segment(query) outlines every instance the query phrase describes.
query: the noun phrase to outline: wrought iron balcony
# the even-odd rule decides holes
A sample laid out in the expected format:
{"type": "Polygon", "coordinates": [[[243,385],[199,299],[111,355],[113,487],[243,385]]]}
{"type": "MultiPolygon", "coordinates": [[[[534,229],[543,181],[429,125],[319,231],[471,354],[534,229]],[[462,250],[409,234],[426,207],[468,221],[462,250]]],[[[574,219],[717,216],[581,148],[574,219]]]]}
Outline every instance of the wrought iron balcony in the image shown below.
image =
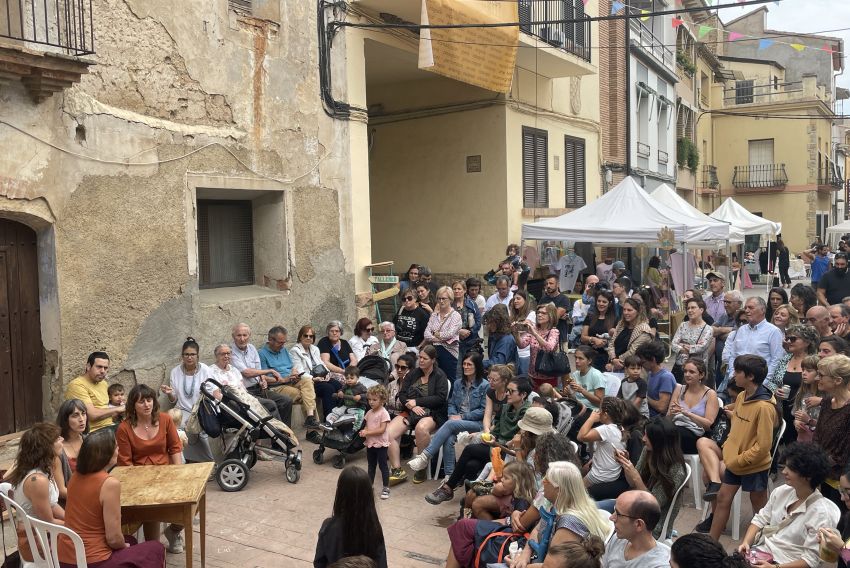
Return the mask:
{"type": "MultiPolygon", "coordinates": [[[[646,51],[650,53],[663,65],[671,69],[675,69],[675,55],[673,51],[665,45],[663,40],[657,37],[652,30],[637,18],[631,18],[629,22],[634,32],[632,39],[646,51]]],[[[634,10],[631,10],[633,14],[638,13],[634,10]]]]}
{"type": "Polygon", "coordinates": [[[710,165],[703,165],[701,187],[705,189],[718,189],[720,184],[718,179],[716,166],[710,165]]]}
{"type": "Polygon", "coordinates": [[[831,168],[819,171],[818,184],[820,186],[829,186],[833,189],[842,189],[844,182],[831,168]]]}
{"type": "Polygon", "coordinates": [[[766,164],[760,165],[734,166],[732,183],[735,188],[748,190],[769,189],[781,189],[788,183],[788,177],[785,168],[785,164],[766,164]]]}
{"type": "Polygon", "coordinates": [[[584,13],[582,0],[519,0],[518,8],[519,14],[520,30],[562,50],[577,56],[586,61],[591,62],[591,38],[590,19],[584,13]],[[570,23],[563,21],[577,19],[582,21],[570,23]]]}
{"type": "Polygon", "coordinates": [[[0,0],[0,37],[59,49],[61,54],[79,56],[94,54],[94,36],[91,0],[0,0]]]}
{"type": "Polygon", "coordinates": [[[669,153],[659,149],[658,152],[658,163],[661,164],[667,164],[669,159],[669,153]]]}

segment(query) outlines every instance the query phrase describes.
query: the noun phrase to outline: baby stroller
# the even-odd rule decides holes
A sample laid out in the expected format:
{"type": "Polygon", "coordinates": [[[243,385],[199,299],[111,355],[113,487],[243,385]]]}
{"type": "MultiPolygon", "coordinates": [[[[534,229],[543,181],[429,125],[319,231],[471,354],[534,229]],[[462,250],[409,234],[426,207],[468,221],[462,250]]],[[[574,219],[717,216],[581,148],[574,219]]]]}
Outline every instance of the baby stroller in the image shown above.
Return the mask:
{"type": "Polygon", "coordinates": [[[300,478],[302,463],[301,451],[292,451],[296,446],[290,436],[271,424],[272,416],[261,417],[251,408],[225,389],[220,383],[213,379],[207,379],[199,390],[204,398],[199,408],[199,414],[212,412],[217,420],[219,429],[210,424],[209,417],[200,420],[203,429],[211,438],[222,436],[224,460],[218,464],[215,474],[216,480],[222,490],[228,492],[240,491],[248,484],[249,472],[257,460],[256,442],[261,439],[271,439],[271,447],[263,447],[262,451],[285,464],[285,475],[288,482],[297,483],[300,478]],[[207,382],[218,388],[223,395],[220,402],[204,387],[207,382]]]}

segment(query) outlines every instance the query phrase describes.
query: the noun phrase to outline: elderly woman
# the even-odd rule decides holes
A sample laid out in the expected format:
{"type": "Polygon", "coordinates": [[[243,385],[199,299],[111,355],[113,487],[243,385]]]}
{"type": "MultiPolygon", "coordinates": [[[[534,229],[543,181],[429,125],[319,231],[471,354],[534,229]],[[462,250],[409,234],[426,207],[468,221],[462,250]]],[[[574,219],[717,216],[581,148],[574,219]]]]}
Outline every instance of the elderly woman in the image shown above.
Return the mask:
{"type": "Polygon", "coordinates": [[[800,323],[800,318],[796,309],[790,304],[782,304],[776,308],[770,321],[783,332],[788,326],[798,324],[800,323]]]}
{"type": "Polygon", "coordinates": [[[319,340],[318,346],[323,364],[329,369],[332,378],[342,381],[344,372],[346,367],[357,364],[358,359],[348,341],[342,339],[343,325],[339,320],[333,320],[326,327],[326,336],[319,340]]]}
{"type": "Polygon", "coordinates": [[[424,338],[425,342],[430,344],[436,348],[438,366],[450,381],[456,379],[459,350],[459,332],[462,327],[462,319],[461,314],[452,308],[453,293],[449,287],[443,286],[437,290],[437,307],[430,316],[429,322],[425,330],[424,338]]]}
{"type": "MultiPolygon", "coordinates": [[[[147,540],[140,544],[121,534],[121,483],[109,474],[117,459],[117,449],[115,437],[110,430],[99,430],[87,437],[81,448],[76,472],[69,483],[69,496],[65,512],[65,526],[78,534],[83,542],[87,564],[95,568],[162,568],[165,564],[165,550],[159,540],[147,540]]],[[[75,547],[69,539],[60,537],[58,541],[58,557],[61,568],[77,567],[75,547]]]]}
{"type": "MultiPolygon", "coordinates": [[[[308,324],[299,329],[295,345],[289,351],[294,370],[304,371],[304,377],[313,380],[313,385],[317,400],[321,402],[321,409],[317,406],[317,411],[320,415],[321,421],[325,420],[327,414],[336,404],[335,394],[343,388],[342,383],[330,377],[328,368],[323,361],[321,354],[315,343],[316,334],[314,328],[308,324]]],[[[307,438],[314,442],[316,435],[308,432],[307,438]]]]}
{"type": "Polygon", "coordinates": [[[622,372],[624,367],[622,362],[624,358],[635,354],[640,346],[652,341],[652,332],[647,322],[647,318],[641,304],[629,297],[622,306],[622,319],[617,325],[608,346],[609,362],[606,366],[606,370],[622,372]]]}
{"type": "Polygon", "coordinates": [[[547,303],[537,307],[536,313],[536,324],[514,322],[514,326],[519,332],[519,347],[530,347],[530,364],[528,374],[535,388],[539,388],[541,384],[548,384],[556,388],[560,377],[538,372],[536,368],[537,359],[541,356],[541,352],[551,352],[557,350],[560,345],[559,331],[557,327],[557,311],[554,303],[547,303]]]}
{"type": "Polygon", "coordinates": [[[794,427],[793,402],[802,384],[802,361],[809,355],[815,354],[820,341],[819,335],[812,326],[797,324],[788,327],[785,331],[783,345],[785,353],[778,362],[772,377],[766,379],[764,386],[773,393],[777,400],[782,401],[783,417],[786,423],[786,428],[781,442],[787,444],[796,440],[797,432],[794,427]]]}
{"type": "Polygon", "coordinates": [[[702,319],[705,312],[705,304],[702,299],[694,297],[685,301],[687,318],[677,329],[671,341],[671,350],[676,357],[672,372],[678,383],[682,383],[683,377],[683,363],[690,358],[698,358],[706,362],[714,344],[713,332],[711,326],[702,319]]]}
{"type": "Polygon", "coordinates": [[[821,565],[819,554],[818,531],[823,527],[836,527],[840,517],[840,512],[837,506],[821,495],[818,487],[827,477],[830,466],[828,457],[822,449],[812,443],[793,443],[785,451],[785,466],[782,471],[785,483],[772,491],[766,505],[754,516],[738,548],[738,552],[745,556],[752,555],[758,559],[750,562],[755,568],[769,567],[777,564],[786,568],[815,568],[821,565]]]}
{"type": "Polygon", "coordinates": [[[496,364],[511,364],[516,365],[518,359],[516,342],[511,332],[507,306],[498,303],[483,316],[488,335],[488,344],[487,348],[488,358],[484,360],[485,370],[496,364]]]}
{"type": "Polygon", "coordinates": [[[367,354],[370,348],[378,343],[378,339],[373,334],[375,328],[371,319],[365,317],[359,319],[356,323],[349,344],[354,354],[358,361],[363,359],[367,354]]]}
{"type": "Polygon", "coordinates": [[[395,325],[389,321],[385,321],[378,325],[380,333],[380,337],[377,342],[369,347],[367,351],[367,355],[377,354],[394,366],[397,362],[400,356],[407,351],[407,345],[396,337],[396,332],[395,325]]]}
{"type": "Polygon", "coordinates": [[[832,467],[820,489],[821,493],[845,512],[847,512],[837,489],[843,465],[850,462],[850,438],[847,433],[850,432],[850,377],[850,357],[838,354],[821,359],[818,364],[818,371],[820,377],[819,388],[826,394],[822,397],[820,414],[816,425],[813,441],[824,449],[831,459],[832,467]]]}

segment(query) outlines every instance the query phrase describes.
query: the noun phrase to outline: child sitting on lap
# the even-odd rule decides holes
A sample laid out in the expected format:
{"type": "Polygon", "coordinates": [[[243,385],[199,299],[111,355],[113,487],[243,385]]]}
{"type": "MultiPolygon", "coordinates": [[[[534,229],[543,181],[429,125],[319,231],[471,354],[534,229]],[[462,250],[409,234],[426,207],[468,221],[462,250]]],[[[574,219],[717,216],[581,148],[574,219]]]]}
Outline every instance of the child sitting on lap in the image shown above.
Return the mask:
{"type": "Polygon", "coordinates": [[[362,423],[367,407],[367,388],[358,382],[360,375],[359,369],[355,366],[350,366],[345,369],[345,383],[343,388],[334,395],[341,403],[341,405],[333,408],[326,418],[326,424],[322,426],[327,430],[332,430],[331,425],[345,415],[355,415],[355,421],[352,430],[357,431],[362,423]]]}

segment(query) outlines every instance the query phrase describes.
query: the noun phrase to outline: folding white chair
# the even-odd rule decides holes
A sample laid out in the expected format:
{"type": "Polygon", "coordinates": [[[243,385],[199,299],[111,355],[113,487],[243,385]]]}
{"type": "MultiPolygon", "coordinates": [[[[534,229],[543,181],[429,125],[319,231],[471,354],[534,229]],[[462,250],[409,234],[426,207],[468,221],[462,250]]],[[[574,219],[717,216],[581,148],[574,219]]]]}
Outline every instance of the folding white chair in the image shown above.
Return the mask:
{"type": "Polygon", "coordinates": [[[684,454],[685,461],[690,467],[693,473],[693,475],[690,482],[693,492],[695,508],[701,510],[703,507],[702,493],[703,493],[701,470],[701,462],[698,454],[684,454]]]}
{"type": "Polygon", "coordinates": [[[16,535],[16,528],[19,524],[23,526],[28,544],[29,544],[33,557],[33,562],[28,562],[21,559],[22,565],[25,568],[35,567],[36,568],[49,568],[50,565],[47,559],[40,555],[39,549],[35,545],[37,538],[31,523],[31,519],[20,505],[9,496],[12,486],[10,483],[2,483],[0,486],[0,498],[9,514],[10,524],[13,530],[12,534],[16,535]]]}
{"type": "Polygon", "coordinates": [[[47,562],[44,566],[48,568],[60,568],[58,556],[58,541],[59,535],[63,535],[71,541],[74,547],[77,568],[87,568],[86,556],[83,542],[80,536],[75,532],[69,528],[28,517],[37,536],[39,545],[43,551],[46,551],[47,562]]]}
{"type": "Polygon", "coordinates": [[[681,496],[681,492],[688,482],[691,477],[692,471],[689,464],[685,463],[685,477],[681,484],[677,488],[670,502],[661,533],[661,542],[669,546],[672,542],[672,537],[668,536],[668,530],[673,528],[669,526],[672,519],[672,515],[675,505],[681,496]]]}
{"type": "Polygon", "coordinates": [[[616,397],[619,391],[623,378],[621,374],[610,372],[606,372],[602,374],[606,378],[605,395],[606,396],[616,397]]]}

